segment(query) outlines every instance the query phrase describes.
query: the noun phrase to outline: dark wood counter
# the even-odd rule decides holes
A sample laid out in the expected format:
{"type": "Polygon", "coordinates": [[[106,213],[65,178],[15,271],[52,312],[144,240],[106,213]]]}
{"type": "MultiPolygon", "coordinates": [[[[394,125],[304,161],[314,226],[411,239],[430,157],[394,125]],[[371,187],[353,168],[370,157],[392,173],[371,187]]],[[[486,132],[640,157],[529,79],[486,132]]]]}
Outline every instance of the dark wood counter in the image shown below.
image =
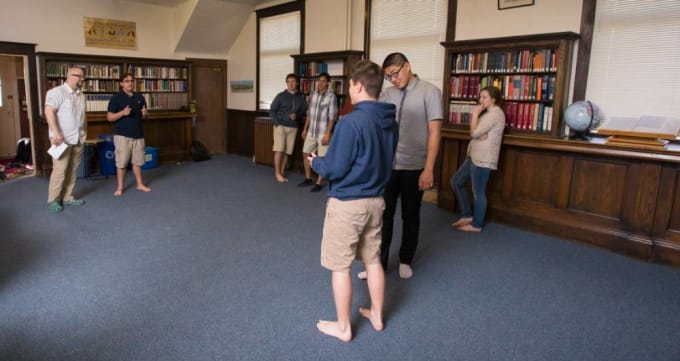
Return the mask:
{"type": "MultiPolygon", "coordinates": [[[[676,265],[680,265],[680,152],[648,149],[635,149],[557,138],[540,138],[533,136],[505,135],[498,171],[492,173],[488,187],[488,219],[535,231],[580,241],[646,260],[676,265]]],[[[444,129],[441,151],[441,169],[438,206],[454,211],[455,199],[448,180],[465,158],[469,137],[467,131],[444,129]]]]}

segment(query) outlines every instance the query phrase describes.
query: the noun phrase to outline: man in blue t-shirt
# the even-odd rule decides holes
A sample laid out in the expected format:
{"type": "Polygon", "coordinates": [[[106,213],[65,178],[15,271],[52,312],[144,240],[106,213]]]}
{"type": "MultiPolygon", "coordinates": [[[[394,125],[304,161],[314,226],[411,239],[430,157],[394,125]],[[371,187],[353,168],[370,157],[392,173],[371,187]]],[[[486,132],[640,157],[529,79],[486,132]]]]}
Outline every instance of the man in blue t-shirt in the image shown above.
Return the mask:
{"type": "Polygon", "coordinates": [[[133,92],[134,86],[134,75],[127,73],[122,76],[120,83],[121,91],[113,96],[108,104],[107,115],[107,120],[114,123],[114,141],[117,172],[117,188],[113,196],[121,196],[123,191],[123,184],[128,164],[131,161],[138,191],[151,192],[151,188],[146,186],[142,180],[141,167],[144,163],[145,145],[141,120],[148,117],[145,98],[140,94],[133,92]]]}

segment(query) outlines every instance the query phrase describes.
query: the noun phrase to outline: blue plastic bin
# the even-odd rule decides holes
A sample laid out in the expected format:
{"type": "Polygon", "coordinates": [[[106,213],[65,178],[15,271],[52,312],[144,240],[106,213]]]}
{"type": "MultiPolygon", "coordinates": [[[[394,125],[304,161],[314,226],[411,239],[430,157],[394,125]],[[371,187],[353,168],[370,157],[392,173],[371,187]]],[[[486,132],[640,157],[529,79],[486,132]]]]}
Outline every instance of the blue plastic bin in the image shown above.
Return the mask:
{"type": "Polygon", "coordinates": [[[113,135],[100,135],[96,137],[101,141],[97,145],[97,150],[100,162],[100,175],[116,175],[115,152],[115,147],[113,141],[113,135]]]}
{"type": "Polygon", "coordinates": [[[143,166],[140,168],[145,169],[149,169],[156,168],[158,165],[158,154],[159,148],[155,147],[147,146],[145,148],[145,162],[143,166]]]}

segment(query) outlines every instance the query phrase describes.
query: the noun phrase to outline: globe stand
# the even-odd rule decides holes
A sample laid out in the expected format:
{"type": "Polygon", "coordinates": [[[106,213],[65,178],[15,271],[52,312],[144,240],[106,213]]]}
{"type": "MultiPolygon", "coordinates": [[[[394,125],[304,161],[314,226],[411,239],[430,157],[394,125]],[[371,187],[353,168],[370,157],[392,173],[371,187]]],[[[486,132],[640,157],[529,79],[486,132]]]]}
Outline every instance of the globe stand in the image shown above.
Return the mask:
{"type": "Polygon", "coordinates": [[[589,141],[592,139],[591,138],[588,131],[573,131],[573,135],[572,133],[569,137],[569,140],[578,140],[589,141]]]}

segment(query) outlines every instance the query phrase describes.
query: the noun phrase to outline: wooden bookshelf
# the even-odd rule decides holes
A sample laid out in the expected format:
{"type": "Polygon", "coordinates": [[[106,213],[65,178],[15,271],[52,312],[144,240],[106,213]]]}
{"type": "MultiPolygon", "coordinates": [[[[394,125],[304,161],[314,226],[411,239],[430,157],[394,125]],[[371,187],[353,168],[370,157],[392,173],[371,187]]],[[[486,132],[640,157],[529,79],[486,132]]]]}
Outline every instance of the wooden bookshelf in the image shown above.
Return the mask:
{"type": "Polygon", "coordinates": [[[335,93],[338,100],[338,108],[341,108],[349,99],[348,95],[349,79],[351,68],[355,63],[362,59],[364,55],[363,51],[351,51],[342,51],[311,53],[296,55],[291,55],[294,59],[294,71],[298,76],[300,80],[299,84],[300,90],[307,98],[314,91],[316,79],[321,72],[327,72],[331,77],[329,88],[335,93]]]}
{"type": "Polygon", "coordinates": [[[447,42],[441,43],[445,48],[445,77],[444,101],[448,118],[445,124],[445,128],[466,130],[472,109],[478,98],[479,91],[486,86],[496,86],[501,90],[505,101],[503,108],[506,115],[507,132],[512,133],[540,136],[561,136],[564,132],[561,115],[567,103],[574,40],[578,40],[578,34],[568,32],[536,35],[447,42]]]}
{"type": "Polygon", "coordinates": [[[106,109],[112,96],[120,91],[119,80],[124,73],[132,73],[135,77],[134,91],[140,93],[145,97],[150,114],[149,118],[143,121],[146,144],[159,148],[159,161],[177,161],[189,159],[192,127],[192,119],[197,115],[188,111],[191,95],[191,65],[188,61],[140,58],[127,58],[57,53],[38,53],[40,82],[39,87],[41,113],[44,108],[44,100],[46,92],[53,87],[64,83],[67,66],[70,64],[84,68],[85,78],[83,89],[87,102],[88,138],[94,138],[102,134],[113,134],[113,124],[106,121],[106,109]]]}

